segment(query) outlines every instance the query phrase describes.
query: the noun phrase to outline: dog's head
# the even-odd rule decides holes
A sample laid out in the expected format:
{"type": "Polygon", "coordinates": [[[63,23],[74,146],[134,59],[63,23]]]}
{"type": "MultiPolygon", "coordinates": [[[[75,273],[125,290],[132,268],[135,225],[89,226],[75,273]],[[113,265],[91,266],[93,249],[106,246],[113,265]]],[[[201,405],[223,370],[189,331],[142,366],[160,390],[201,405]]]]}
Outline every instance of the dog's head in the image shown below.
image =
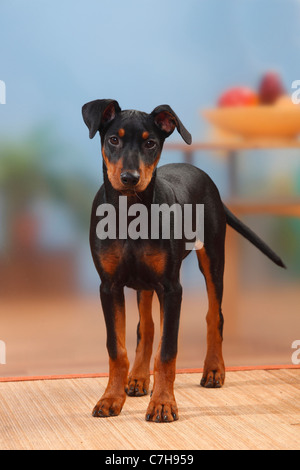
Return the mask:
{"type": "Polygon", "coordinates": [[[99,130],[101,136],[102,154],[107,171],[108,178],[113,188],[125,194],[144,191],[150,183],[155,169],[159,161],[165,139],[171,135],[176,128],[186,143],[191,144],[192,139],[190,134],[185,128],[178,117],[168,105],[162,105],[155,108],[151,114],[132,110],[122,111],[116,100],[97,100],[85,104],[82,109],[83,119],[89,129],[89,133],[91,140],[99,130]]]}

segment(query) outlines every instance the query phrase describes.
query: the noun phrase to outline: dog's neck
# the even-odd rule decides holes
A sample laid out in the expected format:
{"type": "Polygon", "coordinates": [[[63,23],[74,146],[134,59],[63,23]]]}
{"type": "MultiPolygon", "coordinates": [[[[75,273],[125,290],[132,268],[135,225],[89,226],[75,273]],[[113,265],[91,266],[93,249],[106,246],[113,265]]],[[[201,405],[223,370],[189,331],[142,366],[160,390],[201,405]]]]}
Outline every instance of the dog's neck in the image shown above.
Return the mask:
{"type": "Polygon", "coordinates": [[[108,177],[107,170],[105,163],[103,161],[103,171],[106,202],[118,207],[119,203],[119,196],[127,196],[127,203],[128,207],[134,204],[142,204],[150,208],[151,204],[153,203],[154,197],[154,192],[156,177],[156,169],[153,173],[152,178],[149,184],[146,189],[142,192],[134,192],[130,194],[121,193],[121,192],[114,189],[108,177]]]}

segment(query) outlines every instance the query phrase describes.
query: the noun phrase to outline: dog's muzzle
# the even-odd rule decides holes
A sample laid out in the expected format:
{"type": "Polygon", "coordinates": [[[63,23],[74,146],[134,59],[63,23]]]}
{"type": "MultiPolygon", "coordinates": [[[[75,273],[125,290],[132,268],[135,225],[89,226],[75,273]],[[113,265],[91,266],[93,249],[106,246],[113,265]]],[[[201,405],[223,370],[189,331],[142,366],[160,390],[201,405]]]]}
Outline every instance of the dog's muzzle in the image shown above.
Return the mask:
{"type": "Polygon", "coordinates": [[[140,179],[140,174],[136,170],[134,171],[126,171],[121,173],[120,178],[123,185],[129,187],[133,187],[137,185],[139,183],[140,179]]]}

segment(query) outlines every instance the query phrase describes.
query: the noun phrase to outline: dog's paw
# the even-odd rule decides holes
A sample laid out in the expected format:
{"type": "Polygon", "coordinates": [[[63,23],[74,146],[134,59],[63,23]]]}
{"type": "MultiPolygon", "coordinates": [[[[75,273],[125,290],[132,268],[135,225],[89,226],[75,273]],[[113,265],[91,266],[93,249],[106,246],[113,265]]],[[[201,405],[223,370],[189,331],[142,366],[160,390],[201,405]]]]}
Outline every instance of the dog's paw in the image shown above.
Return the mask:
{"type": "Polygon", "coordinates": [[[130,376],[128,380],[128,384],[126,388],[126,392],[128,396],[133,397],[139,397],[144,396],[148,394],[150,382],[150,378],[149,376],[145,378],[134,378],[134,376],[130,376]]]}
{"type": "Polygon", "coordinates": [[[174,398],[170,397],[169,399],[154,399],[152,398],[149,404],[146,414],[146,421],[150,421],[158,423],[166,423],[175,421],[179,419],[178,410],[176,402],[174,398]]]}
{"type": "Polygon", "coordinates": [[[125,401],[125,397],[105,397],[103,396],[99,401],[93,410],[92,415],[97,418],[101,418],[117,416],[119,415],[123,407],[125,401]]]}
{"type": "Polygon", "coordinates": [[[200,383],[201,386],[207,388],[220,388],[224,385],[225,381],[225,370],[224,367],[212,370],[206,370],[205,368],[202,379],[200,383]]]}

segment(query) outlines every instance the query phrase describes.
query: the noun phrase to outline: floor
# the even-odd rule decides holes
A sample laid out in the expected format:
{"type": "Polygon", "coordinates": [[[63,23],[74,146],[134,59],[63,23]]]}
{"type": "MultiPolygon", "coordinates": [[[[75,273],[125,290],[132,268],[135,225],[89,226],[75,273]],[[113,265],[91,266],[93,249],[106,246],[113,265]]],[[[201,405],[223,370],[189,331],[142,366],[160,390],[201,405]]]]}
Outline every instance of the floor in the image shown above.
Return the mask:
{"type": "MultiPolygon", "coordinates": [[[[20,299],[1,300],[0,319],[0,340],[4,341],[6,346],[6,365],[0,364],[0,377],[69,374],[100,373],[107,372],[108,362],[106,347],[106,332],[101,308],[98,296],[78,296],[77,297],[20,299]]],[[[300,319],[299,314],[300,294],[299,285],[282,287],[277,290],[273,288],[262,290],[242,291],[234,296],[238,311],[235,316],[229,299],[225,302],[224,357],[227,366],[267,365],[274,364],[291,364],[293,351],[292,346],[293,342],[300,339],[300,319]]],[[[177,369],[203,367],[206,349],[206,324],[207,298],[204,291],[197,292],[185,290],[182,308],[177,369]]],[[[127,323],[127,344],[129,359],[132,364],[136,346],[136,328],[138,321],[135,293],[128,291],[126,295],[127,323]]],[[[154,353],[159,343],[159,312],[158,303],[155,298],[154,307],[154,318],[156,326],[154,353]]]]}
{"type": "Polygon", "coordinates": [[[179,421],[168,424],[149,423],[144,420],[149,397],[128,398],[120,416],[106,419],[96,419],[91,416],[91,410],[103,392],[107,382],[107,377],[87,378],[69,378],[54,380],[31,380],[16,382],[0,382],[0,411],[1,421],[0,450],[203,450],[300,450],[300,368],[279,370],[241,370],[227,373],[227,381],[223,389],[204,389],[199,386],[201,373],[189,373],[177,374],[175,392],[179,410],[179,421]]]}

